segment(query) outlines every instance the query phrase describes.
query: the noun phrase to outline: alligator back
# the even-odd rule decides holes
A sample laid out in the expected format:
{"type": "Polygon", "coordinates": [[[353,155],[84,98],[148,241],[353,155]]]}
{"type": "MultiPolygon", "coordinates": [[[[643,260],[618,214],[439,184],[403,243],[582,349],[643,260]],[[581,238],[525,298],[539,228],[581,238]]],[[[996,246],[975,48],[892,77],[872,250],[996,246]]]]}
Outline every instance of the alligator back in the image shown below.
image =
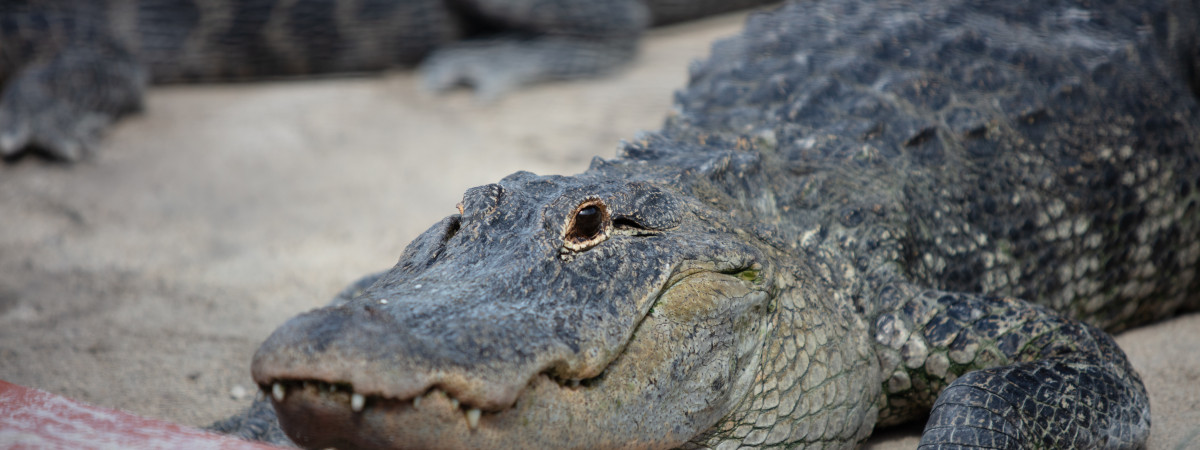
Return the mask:
{"type": "MultiPolygon", "coordinates": [[[[1190,3],[1144,2],[1095,5],[1088,11],[1070,2],[1008,3],[847,1],[792,4],[775,14],[753,16],[743,37],[716,44],[713,58],[693,72],[690,86],[678,95],[679,111],[662,130],[668,138],[720,146],[757,146],[781,172],[766,176],[739,205],[765,223],[780,223],[783,235],[800,236],[806,229],[846,239],[860,270],[871,272],[898,261],[896,270],[915,283],[944,290],[1013,296],[1037,301],[1112,330],[1163,317],[1185,305],[1200,306],[1200,279],[1195,273],[1200,253],[1200,110],[1190,86],[1195,23],[1190,3]]],[[[727,190],[745,190],[743,180],[731,179],[727,190]]]]}
{"type": "Polygon", "coordinates": [[[675,23],[712,15],[739,10],[774,2],[774,0],[645,0],[646,5],[649,9],[655,25],[662,25],[675,23]]]}
{"type": "MultiPolygon", "coordinates": [[[[278,76],[376,70],[399,65],[413,65],[432,49],[457,37],[459,26],[441,0],[386,1],[182,0],[108,0],[104,2],[50,1],[33,0],[6,5],[0,13],[10,23],[0,28],[5,40],[29,41],[21,35],[56,36],[59,45],[37,45],[38,52],[49,54],[66,45],[77,45],[81,41],[110,40],[137,55],[156,81],[230,80],[278,76]]],[[[27,60],[37,55],[21,55],[27,60]]]]}
{"type": "Polygon", "coordinates": [[[288,75],[372,71],[390,67],[414,65],[433,49],[458,37],[460,27],[443,2],[435,0],[383,1],[352,0],[344,1],[223,0],[218,1],[138,0],[135,11],[138,46],[157,80],[259,77],[269,75],[288,75]]]}

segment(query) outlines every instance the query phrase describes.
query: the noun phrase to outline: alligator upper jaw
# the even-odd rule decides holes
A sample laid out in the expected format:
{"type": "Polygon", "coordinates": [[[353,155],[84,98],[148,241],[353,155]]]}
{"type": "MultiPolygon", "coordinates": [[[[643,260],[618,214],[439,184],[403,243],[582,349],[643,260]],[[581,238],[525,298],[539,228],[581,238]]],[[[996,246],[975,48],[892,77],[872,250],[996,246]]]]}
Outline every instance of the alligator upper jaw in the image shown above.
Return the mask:
{"type": "MultiPolygon", "coordinates": [[[[762,314],[768,302],[768,294],[728,275],[701,273],[662,294],[656,311],[645,315],[614,358],[594,377],[578,381],[554,376],[552,366],[546,366],[514,383],[476,373],[472,386],[516,388],[511,402],[485,407],[481,396],[456,388],[453,379],[443,374],[404,386],[419,386],[412,390],[392,388],[374,390],[402,370],[372,357],[322,366],[317,358],[307,360],[308,366],[289,371],[270,363],[270,338],[265,345],[267,356],[257,354],[254,366],[255,381],[270,395],[284,431],[299,445],[318,448],[674,448],[714,425],[743,398],[753,380],[758,358],[754,337],[760,335],[762,314]]],[[[318,337],[290,350],[297,353],[320,348],[339,355],[335,342],[325,342],[318,337]]],[[[339,335],[349,331],[333,326],[324,330],[339,335]]],[[[292,360],[304,364],[305,357],[292,360]]]]}
{"type": "MultiPolygon", "coordinates": [[[[428,280],[408,281],[398,287],[381,283],[353,300],[297,316],[276,330],[255,355],[251,370],[256,383],[271,395],[282,427],[294,441],[307,447],[394,448],[514,447],[518,448],[673,447],[714,425],[746,392],[755,362],[756,341],[768,301],[767,288],[754,268],[752,277],[729,273],[731,268],[751,267],[743,261],[719,264],[700,262],[660,271],[614,298],[559,303],[494,289],[475,289],[466,283],[445,283],[434,289],[428,280]],[[630,298],[630,292],[646,292],[645,298],[630,298]]],[[[551,292],[583,288],[566,283],[551,292]]],[[[587,292],[575,292],[571,298],[586,298],[587,292]]]]}
{"type": "MultiPolygon", "coordinates": [[[[429,339],[408,330],[412,325],[398,326],[395,318],[364,306],[363,299],[344,305],[324,308],[292,319],[269,337],[256,354],[251,368],[255,381],[272,400],[283,429],[300,446],[319,448],[460,448],[521,447],[538,443],[557,448],[568,442],[580,447],[609,447],[619,443],[611,433],[582,434],[566,424],[586,422],[590,411],[615,408],[612,401],[594,387],[603,382],[605,369],[621,351],[608,345],[589,352],[587,346],[579,354],[608,354],[612,356],[574,358],[564,345],[542,345],[537,357],[523,363],[494,358],[468,368],[453,363],[453,356],[444,356],[445,339],[429,339]],[[422,347],[422,341],[440,347],[422,347]]],[[[621,423],[596,430],[633,429],[637,425],[621,423]]],[[[615,414],[607,414],[609,422],[632,420],[615,414]]],[[[651,440],[653,448],[664,446],[661,436],[651,440]]]]}

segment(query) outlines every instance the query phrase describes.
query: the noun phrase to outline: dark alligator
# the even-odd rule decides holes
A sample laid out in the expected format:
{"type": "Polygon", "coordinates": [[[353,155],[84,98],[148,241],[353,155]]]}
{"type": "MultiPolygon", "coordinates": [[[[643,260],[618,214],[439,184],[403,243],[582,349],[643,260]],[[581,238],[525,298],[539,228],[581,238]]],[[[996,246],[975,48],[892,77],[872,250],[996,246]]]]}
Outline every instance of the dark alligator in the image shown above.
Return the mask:
{"type": "MultiPolygon", "coordinates": [[[[1002,448],[1123,448],[1143,446],[1151,428],[1150,404],[1141,380],[1108,333],[1200,307],[1200,109],[1196,97],[1197,17],[1194,1],[801,1],[749,20],[744,35],[715,44],[711,59],[695,67],[663,129],[627,143],[616,159],[599,159],[577,176],[538,176],[524,171],[466,192],[458,210],[411,242],[394,268],[361,284],[330,306],[297,316],[275,331],[254,356],[252,371],[290,438],[307,447],[481,448],[854,447],[879,427],[927,418],[923,446],[1002,448]]],[[[252,414],[224,428],[263,428],[265,416],[252,414]]]]}
{"type": "Polygon", "coordinates": [[[544,81],[589,77],[612,71],[633,57],[638,38],[648,25],[668,24],[778,0],[174,0],[3,0],[0,7],[0,156],[10,156],[32,147],[67,161],[81,157],[93,147],[100,131],[120,116],[139,109],[147,82],[229,81],[327,73],[373,71],[398,66],[411,66],[429,56],[423,67],[425,83],[433,90],[445,90],[460,84],[472,84],[481,97],[493,98],[520,85],[544,81]]]}

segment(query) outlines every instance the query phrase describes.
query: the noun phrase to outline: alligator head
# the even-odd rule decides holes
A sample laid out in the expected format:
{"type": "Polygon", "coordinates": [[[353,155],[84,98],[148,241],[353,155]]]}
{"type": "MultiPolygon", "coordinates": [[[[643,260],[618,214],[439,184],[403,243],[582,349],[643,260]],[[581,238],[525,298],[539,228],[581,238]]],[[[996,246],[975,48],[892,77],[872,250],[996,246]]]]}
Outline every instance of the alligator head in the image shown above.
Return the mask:
{"type": "Polygon", "coordinates": [[[271,394],[283,428],[297,443],[309,447],[652,447],[676,446],[711,427],[743,399],[754,381],[773,299],[772,266],[760,249],[746,243],[719,213],[662,183],[586,174],[574,177],[544,177],[519,172],[495,184],[468,190],[457,214],[446,218],[411,242],[394,268],[356,298],[298,316],[279,328],[258,350],[251,369],[258,385],[271,394]]]}

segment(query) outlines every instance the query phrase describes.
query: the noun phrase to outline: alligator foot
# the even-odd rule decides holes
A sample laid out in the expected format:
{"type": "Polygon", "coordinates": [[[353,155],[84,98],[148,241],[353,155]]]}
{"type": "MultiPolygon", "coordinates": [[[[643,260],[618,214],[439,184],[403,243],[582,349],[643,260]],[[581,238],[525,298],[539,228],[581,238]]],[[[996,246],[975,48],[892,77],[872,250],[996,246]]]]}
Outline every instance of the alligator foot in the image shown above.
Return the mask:
{"type": "Polygon", "coordinates": [[[469,41],[437,51],[421,66],[421,78],[426,89],[440,93],[458,86],[471,86],[482,101],[492,101],[521,86],[545,81],[579,79],[601,75],[618,67],[634,56],[634,39],[614,41],[591,41],[566,38],[545,38],[533,40],[508,37],[481,41],[469,41]]]}
{"type": "Polygon", "coordinates": [[[281,429],[274,409],[268,399],[260,395],[250,407],[239,413],[226,419],[214,423],[206,428],[211,431],[230,435],[247,440],[267,442],[271,444],[289,447],[296,447],[296,444],[291,441],[281,429]]]}
{"type": "Polygon", "coordinates": [[[1048,309],[1015,299],[905,287],[889,287],[881,292],[879,303],[896,307],[876,320],[876,338],[884,368],[887,405],[881,413],[881,424],[899,424],[901,416],[918,417],[933,402],[922,438],[921,448],[1131,448],[1144,444],[1150,429],[1149,399],[1141,380],[1111,336],[1096,328],[1060,315],[1048,309]]]}
{"type": "Polygon", "coordinates": [[[68,161],[76,161],[88,155],[94,148],[103,129],[119,116],[139,109],[147,77],[144,70],[125,52],[112,46],[99,48],[77,48],[65,50],[45,63],[30,67],[17,74],[0,97],[0,157],[13,157],[26,150],[37,150],[52,157],[68,161]]]}

